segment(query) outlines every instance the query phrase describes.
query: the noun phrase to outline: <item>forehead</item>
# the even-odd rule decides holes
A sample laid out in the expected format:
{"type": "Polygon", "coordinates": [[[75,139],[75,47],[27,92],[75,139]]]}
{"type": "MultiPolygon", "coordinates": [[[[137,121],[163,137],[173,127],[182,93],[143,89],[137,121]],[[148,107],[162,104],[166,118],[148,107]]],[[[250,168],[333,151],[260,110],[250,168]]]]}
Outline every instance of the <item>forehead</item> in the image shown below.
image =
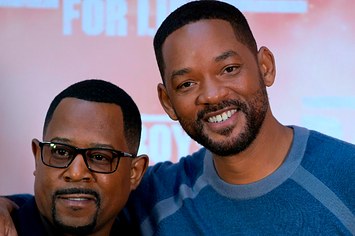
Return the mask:
{"type": "Polygon", "coordinates": [[[171,44],[177,45],[178,43],[187,47],[189,46],[194,47],[204,44],[208,42],[220,40],[224,40],[224,43],[233,42],[239,42],[236,37],[235,33],[231,25],[228,21],[217,19],[204,19],[206,20],[201,20],[187,24],[170,34],[166,39],[163,45],[163,51],[168,51],[171,44]]]}
{"type": "Polygon", "coordinates": [[[170,70],[175,70],[181,68],[193,66],[195,63],[201,64],[203,61],[212,60],[224,53],[232,50],[242,57],[248,57],[252,56],[250,50],[238,40],[234,31],[231,25],[228,21],[217,19],[208,19],[206,20],[202,20],[188,24],[180,28],[169,35],[163,45],[162,49],[166,72],[170,70]]]}
{"type": "Polygon", "coordinates": [[[115,145],[116,149],[122,146],[121,145],[126,143],[124,139],[123,118],[121,109],[117,104],[102,103],[87,101],[74,98],[65,98],[58,105],[54,112],[51,120],[48,125],[44,139],[48,141],[55,138],[65,138],[79,145],[80,144],[86,145],[90,143],[102,143],[115,145]]]}

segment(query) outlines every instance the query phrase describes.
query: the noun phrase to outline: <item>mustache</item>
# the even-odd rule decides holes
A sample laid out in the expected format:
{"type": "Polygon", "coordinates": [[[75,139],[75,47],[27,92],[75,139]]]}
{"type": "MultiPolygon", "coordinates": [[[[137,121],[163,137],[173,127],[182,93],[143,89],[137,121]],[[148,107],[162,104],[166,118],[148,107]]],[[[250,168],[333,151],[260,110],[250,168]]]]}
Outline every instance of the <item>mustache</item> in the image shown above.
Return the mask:
{"type": "Polygon", "coordinates": [[[91,195],[95,197],[97,202],[100,202],[100,195],[95,191],[91,189],[81,188],[69,188],[67,189],[60,189],[54,192],[53,197],[54,198],[58,197],[57,196],[69,194],[86,194],[91,195]]]}
{"type": "Polygon", "coordinates": [[[237,100],[226,100],[214,105],[206,105],[204,109],[198,112],[197,117],[198,119],[202,119],[209,113],[217,111],[231,106],[235,107],[239,110],[247,114],[248,112],[248,108],[247,104],[241,101],[237,100]]]}

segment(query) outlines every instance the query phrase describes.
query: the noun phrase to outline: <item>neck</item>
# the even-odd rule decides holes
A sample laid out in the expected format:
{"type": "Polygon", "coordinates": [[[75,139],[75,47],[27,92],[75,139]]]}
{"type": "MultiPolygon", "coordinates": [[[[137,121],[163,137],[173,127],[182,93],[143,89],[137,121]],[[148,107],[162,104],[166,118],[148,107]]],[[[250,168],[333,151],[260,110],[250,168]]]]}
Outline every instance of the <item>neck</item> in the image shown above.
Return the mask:
{"type": "Polygon", "coordinates": [[[282,125],[269,113],[265,119],[257,137],[249,147],[242,152],[229,157],[223,157],[213,154],[214,164],[218,174],[225,182],[232,184],[247,184],[255,182],[262,179],[271,174],[282,164],[286,157],[292,143],[293,135],[292,129],[282,125]]]}

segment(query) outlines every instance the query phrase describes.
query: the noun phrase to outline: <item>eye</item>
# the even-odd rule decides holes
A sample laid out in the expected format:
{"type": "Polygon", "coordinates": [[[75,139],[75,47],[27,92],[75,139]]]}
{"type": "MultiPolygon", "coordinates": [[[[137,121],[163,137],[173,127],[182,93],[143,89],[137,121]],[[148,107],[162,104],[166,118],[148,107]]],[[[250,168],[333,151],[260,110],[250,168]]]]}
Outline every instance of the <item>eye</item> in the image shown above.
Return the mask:
{"type": "Polygon", "coordinates": [[[234,66],[226,66],[228,67],[224,68],[223,73],[226,74],[231,74],[233,75],[238,73],[240,68],[240,66],[232,65],[234,66]]]}
{"type": "Polygon", "coordinates": [[[91,162],[100,163],[100,164],[111,163],[111,162],[113,158],[113,154],[109,152],[92,152],[94,153],[90,153],[89,158],[91,162]]]}
{"type": "Polygon", "coordinates": [[[51,153],[53,157],[58,158],[70,158],[71,154],[71,151],[67,148],[63,146],[54,144],[54,145],[51,146],[51,153]]]}
{"type": "Polygon", "coordinates": [[[189,81],[185,81],[187,82],[184,82],[178,85],[176,89],[179,90],[185,90],[195,85],[195,82],[189,81]]]}

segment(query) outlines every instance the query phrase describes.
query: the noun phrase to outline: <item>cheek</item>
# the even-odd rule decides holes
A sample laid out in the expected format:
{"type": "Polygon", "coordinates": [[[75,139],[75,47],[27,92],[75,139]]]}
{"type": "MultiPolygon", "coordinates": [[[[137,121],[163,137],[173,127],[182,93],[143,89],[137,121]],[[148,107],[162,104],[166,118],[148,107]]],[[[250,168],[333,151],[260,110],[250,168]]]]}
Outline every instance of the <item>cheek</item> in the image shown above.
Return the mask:
{"type": "Polygon", "coordinates": [[[48,171],[47,172],[46,167],[41,167],[37,166],[34,186],[34,190],[36,198],[36,202],[40,212],[43,215],[48,219],[52,219],[51,218],[52,198],[54,190],[55,190],[57,185],[58,185],[59,181],[55,174],[52,174],[57,172],[55,171],[48,171]]]}
{"type": "Polygon", "coordinates": [[[60,182],[59,177],[58,179],[59,173],[57,173],[59,169],[57,170],[53,168],[49,169],[49,167],[46,167],[42,165],[37,165],[35,172],[35,191],[39,191],[39,192],[43,191],[48,192],[52,191],[60,182]]]}
{"type": "Polygon", "coordinates": [[[119,173],[120,175],[119,177],[113,176],[107,176],[107,178],[103,178],[98,184],[100,189],[102,202],[101,207],[103,210],[103,214],[107,214],[109,218],[115,215],[123,208],[127,201],[130,193],[130,188],[131,184],[130,180],[130,176],[128,172],[123,173],[119,173]]]}
{"type": "Polygon", "coordinates": [[[174,109],[178,116],[185,119],[189,117],[189,118],[194,117],[196,110],[197,110],[195,106],[195,99],[193,96],[189,95],[185,95],[173,100],[172,101],[172,105],[174,109]]]}
{"type": "Polygon", "coordinates": [[[248,73],[249,72],[245,77],[244,83],[241,83],[243,87],[242,89],[245,91],[247,91],[250,93],[254,93],[260,89],[260,87],[264,85],[264,83],[261,76],[260,72],[257,67],[255,70],[251,71],[249,69],[248,73]]]}

